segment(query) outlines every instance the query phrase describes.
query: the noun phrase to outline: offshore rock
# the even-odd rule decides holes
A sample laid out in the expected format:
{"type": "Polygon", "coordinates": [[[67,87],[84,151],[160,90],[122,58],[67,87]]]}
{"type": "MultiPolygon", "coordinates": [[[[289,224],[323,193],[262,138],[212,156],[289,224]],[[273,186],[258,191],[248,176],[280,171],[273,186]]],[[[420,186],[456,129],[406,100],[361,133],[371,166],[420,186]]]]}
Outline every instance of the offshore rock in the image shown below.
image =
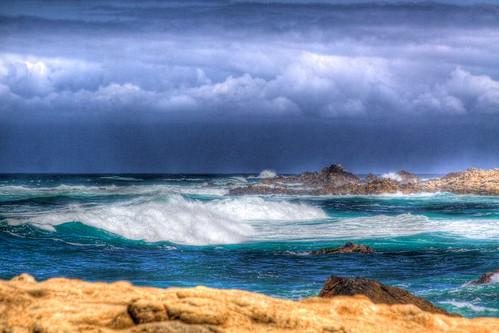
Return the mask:
{"type": "Polygon", "coordinates": [[[419,179],[416,175],[404,170],[398,172],[387,177],[381,177],[371,174],[362,179],[347,171],[337,163],[316,172],[307,172],[294,176],[281,176],[270,179],[264,179],[260,183],[231,189],[229,195],[262,194],[304,195],[369,195],[391,193],[400,193],[407,194],[429,192],[449,192],[459,194],[499,195],[499,169],[488,170],[468,169],[462,172],[451,173],[441,178],[426,180],[419,179]]]}
{"type": "Polygon", "coordinates": [[[374,251],[371,247],[363,245],[355,244],[351,242],[349,242],[344,245],[338,248],[327,248],[311,251],[310,254],[315,255],[335,254],[344,253],[353,253],[370,254],[374,253],[374,251]]]}
{"type": "Polygon", "coordinates": [[[448,312],[435,306],[430,302],[422,298],[416,296],[403,289],[382,284],[377,281],[361,278],[347,278],[331,276],[325,283],[319,295],[321,297],[351,296],[358,295],[363,295],[368,297],[373,303],[392,304],[412,304],[425,311],[435,313],[450,315],[448,312]]]}
{"type": "Polygon", "coordinates": [[[441,314],[426,312],[413,305],[395,305],[375,304],[364,296],[324,298],[317,297],[296,301],[277,299],[259,294],[236,290],[222,290],[200,287],[185,289],[175,288],[163,289],[134,286],[127,282],[105,283],[91,283],[78,280],[57,278],[41,282],[36,282],[19,279],[8,281],[0,281],[0,332],[30,333],[117,332],[125,333],[228,332],[277,332],[382,333],[415,332],[490,333],[499,331],[499,318],[478,318],[472,319],[452,317],[441,314]]]}
{"type": "Polygon", "coordinates": [[[495,283],[499,283],[499,269],[495,270],[497,271],[492,272],[488,272],[481,275],[479,279],[472,281],[471,284],[482,284],[495,283]]]}
{"type": "Polygon", "coordinates": [[[422,184],[421,189],[422,191],[433,192],[439,191],[444,192],[449,192],[459,194],[497,195],[499,195],[499,168],[488,170],[483,170],[471,168],[461,172],[456,172],[450,173],[441,178],[427,181],[422,184]]]}

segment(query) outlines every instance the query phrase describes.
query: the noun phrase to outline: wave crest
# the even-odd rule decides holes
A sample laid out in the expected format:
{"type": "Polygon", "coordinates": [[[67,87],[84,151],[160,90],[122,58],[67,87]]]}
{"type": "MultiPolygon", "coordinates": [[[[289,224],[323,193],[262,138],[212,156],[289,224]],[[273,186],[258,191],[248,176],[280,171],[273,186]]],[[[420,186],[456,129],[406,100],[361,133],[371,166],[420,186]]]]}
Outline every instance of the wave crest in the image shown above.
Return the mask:
{"type": "Polygon", "coordinates": [[[269,201],[257,197],[224,199],[208,201],[190,200],[178,195],[174,195],[163,201],[153,201],[135,200],[127,202],[95,207],[71,206],[61,211],[16,220],[12,219],[7,222],[11,224],[21,224],[28,223],[47,230],[54,230],[55,226],[69,222],[78,222],[113,233],[132,240],[143,240],[151,242],[166,241],[179,244],[198,245],[239,243],[244,241],[255,234],[255,230],[249,222],[258,220],[273,221],[285,220],[290,221],[317,219],[327,217],[321,209],[303,204],[285,202],[269,201]]]}

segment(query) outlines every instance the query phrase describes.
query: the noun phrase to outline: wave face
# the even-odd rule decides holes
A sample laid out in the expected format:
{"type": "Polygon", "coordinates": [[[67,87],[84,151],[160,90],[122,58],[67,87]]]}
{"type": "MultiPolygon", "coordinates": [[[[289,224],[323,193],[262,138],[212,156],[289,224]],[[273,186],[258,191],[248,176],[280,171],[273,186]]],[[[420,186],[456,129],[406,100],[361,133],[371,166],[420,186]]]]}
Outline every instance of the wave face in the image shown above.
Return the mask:
{"type": "Polygon", "coordinates": [[[486,272],[496,271],[499,260],[499,197],[453,195],[446,193],[408,195],[396,194],[373,196],[226,196],[230,188],[261,181],[253,175],[112,175],[46,176],[0,176],[0,278],[8,278],[25,271],[39,277],[66,276],[109,281],[123,279],[154,286],[190,286],[202,284],[215,287],[248,289],[280,297],[297,298],[317,294],[326,278],[332,274],[348,276],[363,276],[405,288],[449,310],[468,316],[499,316],[497,301],[499,285],[495,283],[480,286],[468,284],[486,272]],[[311,256],[309,250],[340,246],[347,241],[353,241],[374,247],[378,253],[374,255],[311,256]]]}
{"type": "Polygon", "coordinates": [[[198,245],[241,243],[255,233],[252,227],[247,221],[290,221],[320,219],[326,217],[321,209],[302,204],[266,201],[255,197],[203,201],[187,199],[177,194],[169,196],[162,200],[148,201],[134,199],[123,203],[115,203],[88,207],[80,205],[57,209],[52,212],[6,219],[10,225],[17,225],[27,223],[48,230],[55,231],[54,226],[70,222],[79,222],[89,226],[101,229],[132,240],[143,240],[151,242],[167,241],[179,244],[198,245]]]}

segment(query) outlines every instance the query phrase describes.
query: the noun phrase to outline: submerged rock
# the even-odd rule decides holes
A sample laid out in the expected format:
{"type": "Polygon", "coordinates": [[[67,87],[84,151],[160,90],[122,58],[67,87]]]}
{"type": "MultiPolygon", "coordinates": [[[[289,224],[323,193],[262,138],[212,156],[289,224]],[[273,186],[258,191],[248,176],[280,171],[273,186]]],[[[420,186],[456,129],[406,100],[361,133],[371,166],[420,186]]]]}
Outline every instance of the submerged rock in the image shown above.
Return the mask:
{"type": "Polygon", "coordinates": [[[325,283],[319,295],[321,297],[328,297],[363,295],[369,298],[373,303],[392,304],[412,304],[425,311],[435,313],[450,315],[448,312],[435,306],[430,302],[422,298],[416,296],[403,289],[382,284],[376,281],[362,278],[344,278],[335,276],[331,276],[325,283]]]}
{"type": "Polygon", "coordinates": [[[0,332],[39,332],[47,333],[66,332],[141,333],[212,332],[290,332],[381,333],[416,332],[490,333],[499,331],[499,318],[478,318],[472,319],[452,317],[441,314],[426,312],[413,305],[396,305],[374,304],[364,296],[324,298],[315,297],[298,301],[283,300],[245,291],[233,290],[221,290],[202,287],[184,289],[178,288],[163,289],[134,286],[127,282],[105,283],[91,283],[78,280],[56,278],[37,283],[16,278],[11,281],[0,281],[0,332]]]}
{"type": "Polygon", "coordinates": [[[338,248],[327,248],[311,251],[310,254],[315,255],[335,254],[342,253],[353,253],[370,254],[374,253],[374,251],[371,247],[363,245],[355,244],[351,242],[349,242],[344,245],[338,248]]]}
{"type": "Polygon", "coordinates": [[[499,283],[499,269],[495,270],[497,271],[492,272],[488,272],[481,275],[479,279],[472,281],[471,284],[482,284],[495,283],[499,283]]]}

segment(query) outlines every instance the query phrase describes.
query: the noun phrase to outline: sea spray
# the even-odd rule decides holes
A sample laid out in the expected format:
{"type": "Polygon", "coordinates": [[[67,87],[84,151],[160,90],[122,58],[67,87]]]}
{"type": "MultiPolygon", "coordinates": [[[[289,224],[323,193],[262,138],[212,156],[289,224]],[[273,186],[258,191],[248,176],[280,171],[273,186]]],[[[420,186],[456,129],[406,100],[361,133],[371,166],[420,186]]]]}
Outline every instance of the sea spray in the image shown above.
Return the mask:
{"type": "Polygon", "coordinates": [[[54,226],[69,222],[78,222],[113,233],[132,240],[145,240],[150,242],[165,241],[180,244],[199,245],[240,243],[254,235],[254,229],[246,221],[277,221],[281,220],[295,221],[326,218],[324,212],[319,208],[297,203],[269,201],[256,197],[232,198],[209,201],[190,200],[178,195],[171,195],[167,199],[148,201],[135,199],[124,203],[117,203],[95,207],[73,206],[46,214],[39,213],[34,216],[7,220],[12,225],[27,223],[48,230],[53,230],[54,226]]]}

